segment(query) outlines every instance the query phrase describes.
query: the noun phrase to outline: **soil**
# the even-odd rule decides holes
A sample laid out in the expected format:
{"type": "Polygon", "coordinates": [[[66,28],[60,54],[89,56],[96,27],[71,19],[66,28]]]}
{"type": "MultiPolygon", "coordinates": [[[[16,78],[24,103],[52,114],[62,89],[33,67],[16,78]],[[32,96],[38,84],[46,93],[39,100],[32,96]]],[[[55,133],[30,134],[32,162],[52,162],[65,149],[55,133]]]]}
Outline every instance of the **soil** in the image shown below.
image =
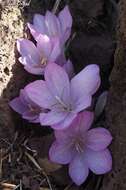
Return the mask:
{"type": "MultiPolygon", "coordinates": [[[[119,175],[124,175],[126,170],[121,171],[121,166],[125,159],[122,159],[121,163],[119,163],[118,156],[115,152],[116,147],[118,147],[118,152],[122,151],[122,157],[125,158],[123,148],[120,148],[122,141],[121,142],[121,137],[124,141],[125,137],[123,114],[119,115],[117,111],[125,108],[125,101],[121,103],[120,96],[125,91],[118,91],[119,86],[121,90],[125,85],[125,81],[121,83],[122,77],[124,78],[125,66],[123,63],[121,68],[118,61],[115,65],[113,70],[114,60],[114,56],[117,43],[116,36],[116,22],[119,14],[118,7],[118,2],[115,0],[91,0],[63,0],[58,7],[57,13],[67,4],[69,5],[71,13],[73,17],[73,28],[70,42],[67,53],[74,65],[76,72],[77,73],[87,65],[90,64],[99,64],[101,71],[102,83],[100,88],[94,98],[97,99],[102,92],[110,89],[110,96],[106,111],[102,115],[96,124],[105,127],[109,127],[116,139],[112,147],[112,151],[115,156],[114,159],[114,168],[112,173],[104,177],[102,176],[96,176],[91,173],[85,183],[80,187],[75,186],[68,177],[67,172],[67,167],[52,164],[48,159],[48,150],[54,138],[50,129],[31,124],[21,119],[19,115],[15,113],[9,108],[8,104],[10,100],[18,95],[20,89],[30,82],[38,78],[25,72],[18,60],[19,56],[15,46],[16,40],[22,37],[32,39],[26,26],[26,23],[32,21],[33,15],[36,13],[44,14],[47,9],[52,10],[55,2],[55,0],[33,0],[29,1],[23,0],[7,0],[3,1],[0,1],[0,34],[1,38],[0,61],[0,143],[0,189],[3,190],[19,189],[28,190],[82,190],[92,190],[90,189],[99,190],[107,188],[111,190],[121,190],[125,189],[124,186],[119,186],[120,180],[119,175]],[[114,134],[114,126],[120,126],[121,132],[118,129],[114,134]],[[112,69],[113,69],[110,82],[109,79],[112,69]],[[113,186],[112,180],[117,184],[113,186]],[[116,107],[117,112],[113,112],[116,107]],[[119,137],[117,137],[117,133],[120,133],[119,137]],[[114,181],[118,178],[118,183],[114,181]],[[113,103],[115,106],[113,109],[113,103]],[[116,117],[116,120],[112,119],[116,117]],[[106,118],[106,113],[108,113],[106,118]]],[[[118,43],[122,44],[122,38],[118,43]]],[[[118,45],[118,50],[121,48],[118,45]]]]}

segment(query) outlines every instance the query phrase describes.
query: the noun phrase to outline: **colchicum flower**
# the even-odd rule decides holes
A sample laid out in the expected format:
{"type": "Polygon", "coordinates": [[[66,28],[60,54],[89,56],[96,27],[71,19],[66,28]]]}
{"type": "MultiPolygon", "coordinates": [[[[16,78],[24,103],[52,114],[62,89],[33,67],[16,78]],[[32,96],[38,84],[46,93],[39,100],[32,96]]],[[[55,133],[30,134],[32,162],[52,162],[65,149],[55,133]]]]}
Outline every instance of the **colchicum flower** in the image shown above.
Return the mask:
{"type": "Polygon", "coordinates": [[[61,54],[61,52],[60,43],[58,38],[49,39],[49,37],[45,35],[40,34],[37,38],[37,42],[36,47],[32,41],[25,39],[19,39],[17,42],[17,48],[21,56],[19,59],[19,60],[24,66],[25,70],[29,72],[30,73],[38,75],[44,74],[45,67],[46,67],[48,63],[54,62],[60,65],[62,65],[68,74],[70,78],[74,75],[74,69],[72,64],[70,60],[66,61],[64,56],[62,59],[61,54]]]}
{"type": "Polygon", "coordinates": [[[28,28],[29,28],[31,33],[35,39],[37,38],[39,34],[45,34],[50,37],[59,37],[60,41],[62,45],[67,41],[70,36],[71,32],[72,23],[72,19],[68,6],[66,6],[59,14],[58,16],[49,11],[46,12],[45,16],[39,14],[35,14],[34,18],[33,19],[33,24],[28,23],[28,28]]]}
{"type": "Polygon", "coordinates": [[[14,98],[9,104],[12,109],[22,115],[22,118],[28,120],[30,122],[35,123],[39,123],[39,116],[40,112],[45,112],[47,111],[41,108],[30,100],[27,96],[27,95],[24,89],[22,89],[21,91],[20,89],[20,93],[19,97],[14,98]]]}
{"type": "Polygon", "coordinates": [[[79,112],[85,109],[91,105],[92,96],[97,90],[99,88],[100,82],[99,67],[96,65],[89,65],[78,74],[74,77],[73,77],[70,82],[68,75],[64,69],[60,66],[54,63],[50,63],[52,64],[48,64],[45,70],[45,81],[42,80],[38,80],[30,84],[25,87],[25,90],[28,96],[31,100],[32,101],[41,107],[50,110],[48,113],[41,113],[40,115],[40,119],[41,125],[49,125],[53,126],[54,129],[63,129],[68,127],[79,112]]]}
{"type": "Polygon", "coordinates": [[[56,163],[63,164],[69,164],[69,174],[72,179],[77,185],[81,185],[86,179],[87,178],[89,173],[89,168],[93,173],[98,174],[105,174],[105,173],[110,171],[112,167],[112,160],[111,155],[107,147],[111,142],[112,141],[112,137],[108,130],[104,128],[96,128],[90,129],[91,125],[93,121],[93,113],[91,112],[86,111],[79,113],[70,126],[70,127],[64,130],[56,130],[55,133],[56,140],[52,145],[49,151],[49,156],[51,160],[52,161],[56,163]]]}
{"type": "Polygon", "coordinates": [[[37,43],[35,47],[34,43],[29,40],[25,39],[19,39],[17,42],[17,48],[21,56],[19,59],[19,60],[24,66],[25,70],[29,72],[30,73],[39,75],[44,73],[45,68],[49,62],[56,62],[56,61],[59,56],[61,52],[60,43],[58,39],[59,38],[51,39],[46,35],[42,35],[40,34],[37,38],[37,43]]]}

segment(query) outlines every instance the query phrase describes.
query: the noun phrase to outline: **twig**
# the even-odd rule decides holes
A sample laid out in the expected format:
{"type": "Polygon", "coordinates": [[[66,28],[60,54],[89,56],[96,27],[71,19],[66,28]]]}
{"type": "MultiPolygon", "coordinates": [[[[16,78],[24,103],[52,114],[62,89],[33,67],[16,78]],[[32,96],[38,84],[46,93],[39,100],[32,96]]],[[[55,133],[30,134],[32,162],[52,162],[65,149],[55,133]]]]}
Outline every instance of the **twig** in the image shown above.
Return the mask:
{"type": "Polygon", "coordinates": [[[17,190],[20,186],[20,184],[19,184],[12,190],[17,190]]]}
{"type": "Polygon", "coordinates": [[[52,11],[55,15],[60,4],[61,0],[56,0],[56,1],[52,10],[52,11]]]}
{"type": "Polygon", "coordinates": [[[28,139],[26,139],[23,144],[23,145],[27,150],[31,152],[35,155],[37,154],[37,151],[32,149],[27,145],[28,141],[28,139]]]}
{"type": "Polygon", "coordinates": [[[4,188],[9,188],[13,190],[16,188],[16,185],[7,183],[1,183],[0,185],[4,188]]]}
{"type": "Polygon", "coordinates": [[[69,190],[69,188],[71,188],[73,184],[73,182],[72,182],[67,186],[66,186],[64,190],[69,190]]]}
{"type": "Polygon", "coordinates": [[[29,159],[36,167],[41,173],[42,171],[42,173],[45,177],[48,183],[50,190],[53,190],[48,176],[45,172],[43,168],[41,168],[34,158],[35,157],[32,157],[29,153],[25,152],[25,154],[29,159]]]}
{"type": "Polygon", "coordinates": [[[22,181],[20,179],[20,190],[24,190],[22,188],[22,181]]]}

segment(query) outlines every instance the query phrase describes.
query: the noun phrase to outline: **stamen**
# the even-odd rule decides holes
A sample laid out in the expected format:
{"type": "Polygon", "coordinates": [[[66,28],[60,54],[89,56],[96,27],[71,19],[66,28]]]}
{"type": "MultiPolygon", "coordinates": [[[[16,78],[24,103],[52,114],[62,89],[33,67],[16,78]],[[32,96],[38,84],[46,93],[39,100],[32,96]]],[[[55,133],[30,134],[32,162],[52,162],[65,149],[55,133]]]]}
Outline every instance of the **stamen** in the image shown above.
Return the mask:
{"type": "Polygon", "coordinates": [[[75,149],[76,147],[77,152],[82,153],[83,151],[82,145],[80,144],[79,143],[79,142],[75,144],[75,149]]]}
{"type": "Polygon", "coordinates": [[[47,58],[43,58],[42,57],[41,62],[40,64],[45,66],[47,63],[47,58]]]}
{"type": "Polygon", "coordinates": [[[39,68],[42,67],[42,68],[46,66],[47,64],[47,58],[42,58],[39,64],[34,65],[35,68],[39,68]]]}
{"type": "Polygon", "coordinates": [[[79,153],[82,153],[84,150],[84,141],[81,136],[81,135],[77,138],[76,138],[74,143],[76,151],[79,153]]]}
{"type": "Polygon", "coordinates": [[[55,96],[56,100],[61,104],[64,111],[70,111],[70,108],[57,96],[55,96]]]}

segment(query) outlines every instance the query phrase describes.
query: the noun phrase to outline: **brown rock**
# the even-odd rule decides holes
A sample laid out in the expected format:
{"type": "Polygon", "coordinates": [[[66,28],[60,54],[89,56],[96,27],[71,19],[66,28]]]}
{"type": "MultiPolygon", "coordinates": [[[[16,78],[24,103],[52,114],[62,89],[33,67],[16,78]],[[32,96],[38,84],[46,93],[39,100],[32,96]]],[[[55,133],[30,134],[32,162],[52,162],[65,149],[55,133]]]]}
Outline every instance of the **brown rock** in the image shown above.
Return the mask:
{"type": "Polygon", "coordinates": [[[10,138],[14,136],[13,132],[14,128],[18,125],[20,120],[18,119],[16,114],[11,114],[13,113],[8,104],[11,99],[15,97],[19,94],[19,90],[25,86],[29,82],[36,79],[37,78],[32,75],[31,75],[24,70],[22,65],[18,62],[18,59],[19,55],[16,48],[16,40],[23,37],[26,37],[27,35],[25,31],[26,27],[26,22],[32,18],[34,12],[39,12],[40,8],[43,10],[42,5],[42,0],[36,7],[36,3],[31,3],[31,7],[29,6],[27,10],[23,10],[25,9],[25,5],[30,5],[30,3],[28,4],[24,4],[25,0],[17,0],[13,1],[7,0],[3,2],[0,1],[1,12],[0,19],[0,46],[1,44],[0,53],[0,137],[5,138],[10,138]],[[32,14],[29,10],[33,10],[32,14]],[[41,7],[40,5],[41,2],[41,7]]]}
{"type": "Polygon", "coordinates": [[[111,173],[105,176],[101,190],[125,190],[126,188],[126,1],[124,0],[120,0],[119,13],[120,18],[119,16],[118,39],[118,44],[115,57],[115,63],[114,68],[112,72],[110,80],[111,80],[111,86],[108,104],[106,109],[107,121],[109,127],[113,135],[114,139],[111,149],[112,149],[113,157],[113,168],[111,173]]]}
{"type": "Polygon", "coordinates": [[[11,111],[8,105],[9,100],[13,97],[17,95],[19,89],[23,84],[26,78],[25,76],[25,72],[23,72],[23,69],[20,64],[16,62],[15,53],[15,43],[17,39],[23,36],[24,26],[23,21],[20,10],[16,7],[17,6],[13,7],[10,6],[3,9],[1,13],[0,28],[0,37],[1,35],[0,42],[1,46],[0,53],[0,135],[3,138],[7,137],[11,137],[13,129],[14,129],[14,123],[11,116],[11,111]]]}

